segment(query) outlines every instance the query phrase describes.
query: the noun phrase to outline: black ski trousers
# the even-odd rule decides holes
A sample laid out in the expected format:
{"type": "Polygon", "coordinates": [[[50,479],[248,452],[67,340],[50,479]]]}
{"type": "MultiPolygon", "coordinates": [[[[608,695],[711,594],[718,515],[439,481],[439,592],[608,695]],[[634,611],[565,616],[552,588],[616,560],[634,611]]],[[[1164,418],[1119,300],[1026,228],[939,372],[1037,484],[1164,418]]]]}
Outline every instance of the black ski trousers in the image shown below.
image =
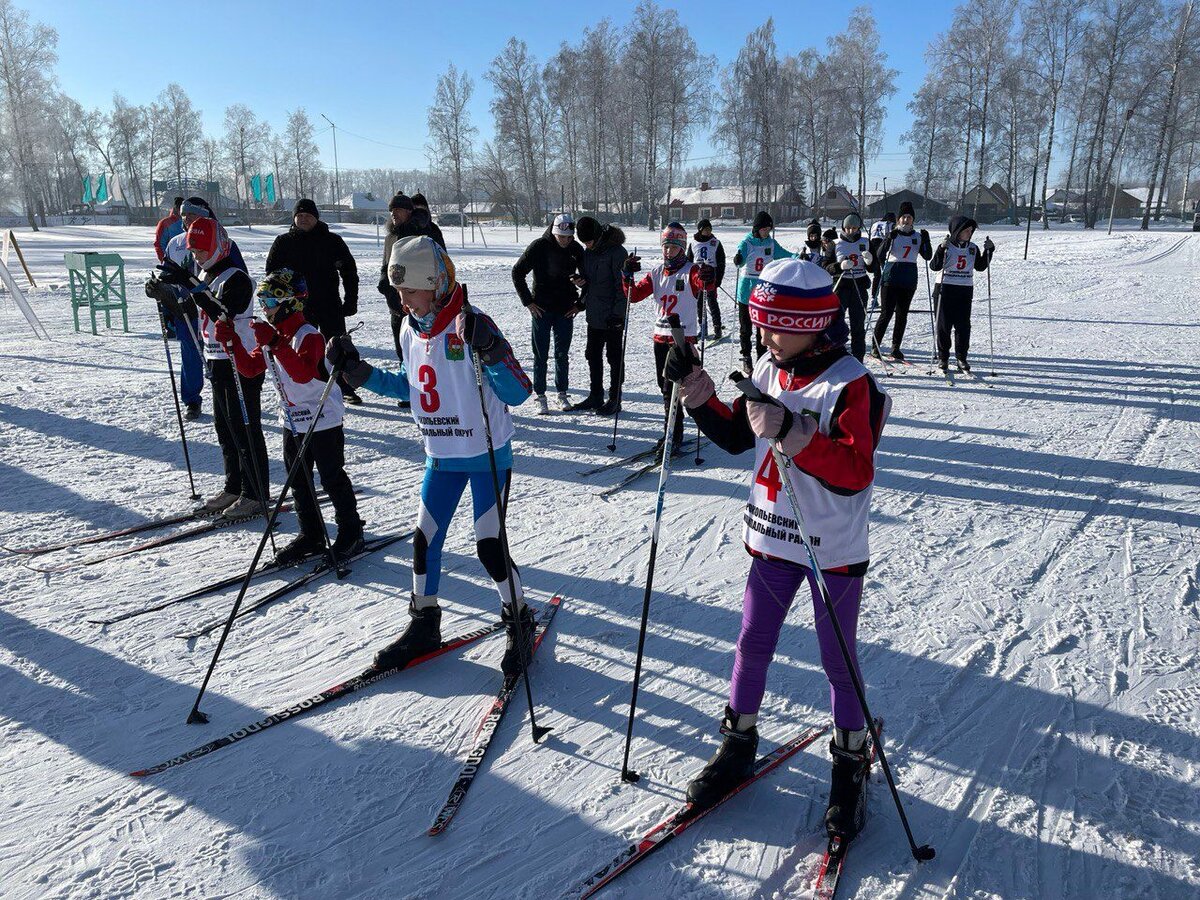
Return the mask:
{"type": "Polygon", "coordinates": [[[866,337],[867,299],[870,286],[869,276],[864,275],[860,280],[842,276],[837,292],[844,316],[848,314],[852,355],[861,362],[866,352],[866,337]]]}
{"type": "Polygon", "coordinates": [[[615,399],[623,380],[622,359],[623,325],[599,328],[587,325],[585,356],[589,367],[590,395],[596,398],[602,398],[604,391],[604,364],[607,360],[610,372],[610,389],[615,399]]]}
{"type": "Polygon", "coordinates": [[[906,328],[910,306],[916,289],[915,283],[911,286],[902,286],[886,283],[881,286],[880,298],[881,306],[879,317],[874,328],[875,343],[882,348],[888,324],[894,315],[895,319],[892,338],[892,351],[900,350],[906,328]]]}
{"type": "Polygon", "coordinates": [[[935,287],[936,329],[938,357],[943,364],[948,363],[951,346],[951,336],[953,331],[954,348],[956,359],[966,360],[969,350],[971,331],[971,316],[973,296],[973,286],[939,285],[935,287]]]}
{"type": "MultiPolygon", "coordinates": [[[[656,378],[664,399],[664,428],[666,419],[670,411],[673,383],[663,375],[663,371],[667,355],[672,345],[668,342],[661,342],[655,341],[654,345],[656,378]]],[[[677,445],[682,443],[684,431],[684,414],[681,403],[677,403],[675,420],[672,441],[677,445]]]]}
{"type": "Polygon", "coordinates": [[[211,364],[214,424],[224,463],[225,491],[258,500],[268,500],[270,479],[267,454],[261,422],[261,394],[265,373],[250,379],[234,374],[233,364],[228,360],[213,360],[211,364]],[[244,424],[234,377],[240,379],[250,426],[244,424]],[[256,470],[266,483],[260,486],[256,480],[256,470]]]}
{"type": "Polygon", "coordinates": [[[742,357],[755,360],[763,354],[764,350],[761,340],[761,335],[751,321],[748,304],[737,303],[740,329],[740,347],[742,357]],[[752,358],[750,350],[751,333],[753,333],[755,348],[755,353],[752,358]]]}
{"type": "MultiPolygon", "coordinates": [[[[332,504],[339,534],[354,534],[361,528],[353,486],[345,470],[344,428],[340,426],[313,432],[305,452],[305,458],[292,483],[292,489],[301,534],[323,542],[322,523],[316,498],[311,488],[314,464],[332,504]]],[[[298,436],[285,428],[283,444],[285,466],[290,472],[303,438],[303,432],[298,436]]]]}

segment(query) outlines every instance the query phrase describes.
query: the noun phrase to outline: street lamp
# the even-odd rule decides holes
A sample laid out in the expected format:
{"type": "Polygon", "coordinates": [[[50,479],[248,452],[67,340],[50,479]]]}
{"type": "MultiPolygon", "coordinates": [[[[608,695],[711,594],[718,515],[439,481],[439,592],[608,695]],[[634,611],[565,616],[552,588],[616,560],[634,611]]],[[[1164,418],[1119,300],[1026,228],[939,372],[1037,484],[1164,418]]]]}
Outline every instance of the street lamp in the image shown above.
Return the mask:
{"type": "Polygon", "coordinates": [[[325,114],[321,113],[321,117],[331,125],[333,136],[333,143],[335,170],[335,193],[334,204],[338,222],[340,223],[340,209],[339,205],[340,197],[340,179],[338,167],[338,160],[336,140],[336,126],[325,114]]]}

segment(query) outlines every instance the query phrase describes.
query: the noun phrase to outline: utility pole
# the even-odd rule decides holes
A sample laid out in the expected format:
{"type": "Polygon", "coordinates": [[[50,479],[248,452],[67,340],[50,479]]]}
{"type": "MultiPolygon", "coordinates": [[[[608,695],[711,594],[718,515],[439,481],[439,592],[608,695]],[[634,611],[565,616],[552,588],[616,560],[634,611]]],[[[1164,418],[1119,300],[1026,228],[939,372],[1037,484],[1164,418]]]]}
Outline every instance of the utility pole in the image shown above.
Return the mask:
{"type": "Polygon", "coordinates": [[[321,117],[330,124],[333,136],[333,143],[335,170],[335,191],[334,204],[338,222],[340,223],[340,206],[338,205],[340,200],[340,178],[338,164],[338,158],[336,140],[336,126],[325,114],[321,113],[321,117]]]}
{"type": "Polygon", "coordinates": [[[886,184],[887,180],[887,176],[884,176],[882,180],[883,180],[883,206],[885,215],[888,211],[887,195],[887,189],[886,184]]]}
{"type": "MultiPolygon", "coordinates": [[[[1113,188],[1113,194],[1107,233],[1111,236],[1117,195],[1121,178],[1121,171],[1123,164],[1123,141],[1129,122],[1134,114],[1135,108],[1131,107],[1126,111],[1125,121],[1119,136],[1117,150],[1117,161],[1116,176],[1113,188]]],[[[1146,201],[1149,203],[1149,194],[1146,201]]]]}

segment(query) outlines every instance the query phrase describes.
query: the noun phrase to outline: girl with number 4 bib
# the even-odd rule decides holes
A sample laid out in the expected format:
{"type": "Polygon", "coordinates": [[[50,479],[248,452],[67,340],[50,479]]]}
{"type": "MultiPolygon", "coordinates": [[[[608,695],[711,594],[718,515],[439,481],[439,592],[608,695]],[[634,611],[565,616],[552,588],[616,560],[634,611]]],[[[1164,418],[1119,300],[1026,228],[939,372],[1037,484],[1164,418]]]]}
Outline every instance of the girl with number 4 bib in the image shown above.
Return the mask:
{"type": "Polygon", "coordinates": [[[373,666],[379,671],[406,666],[410,661],[441,646],[438,598],[443,542],[465,487],[470,484],[478,555],[499,593],[509,642],[501,665],[505,675],[516,675],[529,659],[534,631],[532,611],[525,605],[518,572],[507,567],[500,538],[500,518],[505,511],[497,509],[474,364],[477,353],[484,373],[483,389],[500,483],[507,489],[513,463],[511,440],[514,430],[509,407],[519,405],[531,395],[531,384],[493,320],[468,305],[466,286],[456,283],[453,265],[445,250],[427,235],[400,239],[393,246],[388,272],[406,313],[399,335],[403,358],[399,374],[377,369],[362,361],[348,335],[332,339],[328,356],[331,365],[342,365],[343,377],[350,385],[411,403],[411,412],[423,437],[427,458],[413,551],[413,582],[407,631],[376,654],[373,666]],[[512,610],[509,579],[514,581],[518,610],[512,610]]]}
{"type": "Polygon", "coordinates": [[[765,266],[747,305],[768,352],[754,366],[752,381],[768,399],[760,401],[738,397],[730,407],[717,397],[713,381],[687,347],[673,347],[666,361],[667,376],[679,384],[682,402],[701,429],[715,443],[733,454],[756,451],[750,497],[744,518],[743,539],[751,559],[728,704],[721,723],[722,745],[688,787],[688,800],[703,808],[717,801],[751,772],[758,751],[756,721],[765,689],[767,672],[790,605],[803,586],[811,593],[821,660],[830,685],[834,723],[832,784],[825,824],[831,835],[852,839],[861,825],[856,812],[867,760],[866,723],[804,548],[782,478],[789,477],[856,669],[855,636],[864,576],[869,565],[868,518],[874,479],[875,455],[891,402],[864,365],[845,350],[846,330],[828,272],[808,261],[784,260],[765,266]],[[784,474],[778,471],[770,447],[774,443],[791,463],[784,474]]]}

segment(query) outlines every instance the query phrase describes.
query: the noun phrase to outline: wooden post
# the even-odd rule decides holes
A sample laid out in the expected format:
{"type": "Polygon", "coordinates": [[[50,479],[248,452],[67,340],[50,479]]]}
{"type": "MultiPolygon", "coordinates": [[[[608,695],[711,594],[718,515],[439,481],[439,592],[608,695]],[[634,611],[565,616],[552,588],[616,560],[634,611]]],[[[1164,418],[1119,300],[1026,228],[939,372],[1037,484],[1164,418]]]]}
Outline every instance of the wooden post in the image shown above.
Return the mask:
{"type": "Polygon", "coordinates": [[[8,235],[8,241],[16,252],[18,258],[30,284],[33,289],[37,289],[37,285],[25,260],[22,252],[15,235],[10,229],[8,235]]]}

